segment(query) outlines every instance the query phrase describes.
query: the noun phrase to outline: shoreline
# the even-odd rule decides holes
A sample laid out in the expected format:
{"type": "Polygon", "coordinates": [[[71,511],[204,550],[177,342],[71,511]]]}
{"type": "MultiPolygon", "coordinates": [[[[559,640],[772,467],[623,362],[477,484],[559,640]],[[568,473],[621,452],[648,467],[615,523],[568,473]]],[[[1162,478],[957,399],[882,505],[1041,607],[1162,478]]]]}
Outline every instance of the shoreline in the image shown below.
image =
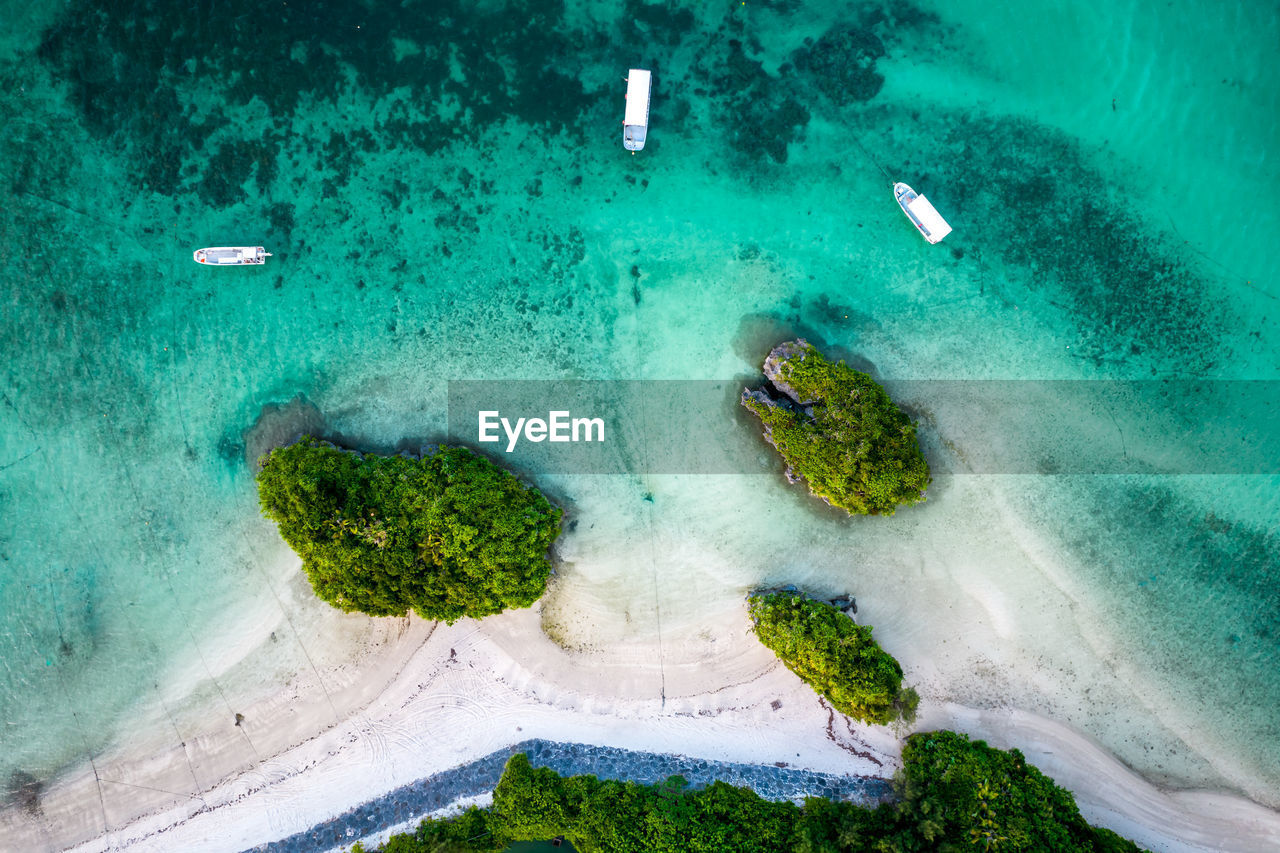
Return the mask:
{"type": "MultiPolygon", "coordinates": [[[[757,685],[722,684],[700,696],[687,696],[664,703],[657,691],[642,699],[649,682],[639,678],[633,698],[620,699],[562,687],[519,667],[484,630],[494,621],[508,623],[506,633],[527,637],[531,632],[560,658],[569,658],[537,630],[538,613],[522,610],[477,622],[442,625],[419,647],[402,673],[372,704],[335,727],[205,791],[199,803],[176,803],[71,847],[76,850],[165,850],[179,848],[245,849],[304,830],[358,804],[436,772],[461,765],[518,741],[536,738],[693,756],[710,760],[769,765],[786,756],[793,767],[841,775],[875,776],[879,765],[894,761],[893,737],[872,732],[861,733],[884,743],[871,760],[851,759],[847,734],[830,741],[825,733],[826,715],[811,692],[760,650],[764,680],[785,705],[779,710],[749,698],[757,685]],[[772,717],[767,728],[760,723],[766,713],[772,717]]],[[[851,744],[865,752],[865,742],[851,744]]]]}
{"type": "MultiPolygon", "coordinates": [[[[337,637],[321,653],[326,658],[338,658],[308,679],[301,674],[282,687],[232,697],[243,718],[238,723],[226,717],[227,696],[202,702],[192,697],[184,707],[165,716],[156,708],[147,708],[103,752],[59,772],[41,792],[36,814],[16,807],[0,810],[0,832],[31,850],[59,851],[109,835],[115,830],[175,810],[198,814],[212,792],[237,780],[260,777],[265,784],[275,759],[342,727],[393,683],[435,630],[435,624],[415,619],[376,621],[349,631],[335,623],[337,637]]],[[[236,665],[253,665],[256,656],[250,648],[236,665]]],[[[317,644],[309,644],[312,655],[317,652],[317,644]]],[[[337,621],[350,618],[334,613],[337,621]]]]}
{"type": "MultiPolygon", "coordinates": [[[[423,779],[532,739],[686,756],[703,761],[769,766],[783,760],[792,769],[834,774],[889,778],[898,765],[898,740],[889,730],[838,723],[823,702],[762,649],[741,648],[731,666],[694,681],[696,665],[668,665],[665,696],[651,649],[633,649],[633,678],[609,695],[599,690],[599,655],[564,653],[538,630],[539,608],[436,628],[416,646],[397,676],[366,706],[325,731],[211,787],[194,800],[171,804],[70,847],[80,853],[104,853],[109,850],[249,849],[304,832],[352,808],[423,779]],[[513,639],[524,639],[520,660],[504,646],[513,639]]],[[[1002,748],[1017,747],[1048,776],[1073,792],[1086,819],[1117,831],[1153,851],[1232,851],[1255,853],[1280,847],[1280,813],[1237,796],[1209,791],[1165,791],[1142,779],[1086,736],[1051,720],[1023,711],[982,711],[958,705],[924,705],[916,729],[953,728],[1002,748]]],[[[30,849],[59,849],[38,843],[30,849]]]]}

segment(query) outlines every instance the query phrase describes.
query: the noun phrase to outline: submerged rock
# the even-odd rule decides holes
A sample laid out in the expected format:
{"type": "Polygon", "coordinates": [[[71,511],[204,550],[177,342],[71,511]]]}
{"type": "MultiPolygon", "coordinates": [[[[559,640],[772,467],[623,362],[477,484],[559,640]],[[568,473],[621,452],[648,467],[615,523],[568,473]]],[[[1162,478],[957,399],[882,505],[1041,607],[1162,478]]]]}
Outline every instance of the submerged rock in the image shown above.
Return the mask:
{"type": "Polygon", "coordinates": [[[324,435],[327,430],[327,423],[318,407],[300,392],[286,403],[272,403],[265,405],[256,421],[243,434],[243,443],[246,460],[253,470],[258,470],[259,460],[272,449],[290,444],[304,435],[324,435]]]}
{"type": "Polygon", "coordinates": [[[4,799],[7,805],[15,806],[28,815],[37,817],[41,815],[41,799],[44,792],[44,783],[31,773],[20,769],[15,769],[10,776],[6,786],[4,799]]]}

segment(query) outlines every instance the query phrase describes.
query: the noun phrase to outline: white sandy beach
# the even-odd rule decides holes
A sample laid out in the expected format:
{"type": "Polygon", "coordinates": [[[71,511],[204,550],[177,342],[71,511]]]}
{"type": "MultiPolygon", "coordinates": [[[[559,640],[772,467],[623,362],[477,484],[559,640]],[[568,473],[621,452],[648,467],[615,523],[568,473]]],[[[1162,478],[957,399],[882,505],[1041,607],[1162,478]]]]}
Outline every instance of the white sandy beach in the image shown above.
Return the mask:
{"type": "MultiPolygon", "coordinates": [[[[415,620],[364,681],[374,683],[397,671],[378,696],[339,724],[297,746],[262,759],[190,799],[160,803],[154,812],[125,823],[124,816],[140,802],[136,792],[102,805],[115,817],[113,829],[73,848],[78,851],[238,850],[296,833],[364,801],[429,774],[473,760],[507,744],[534,737],[615,746],[730,761],[788,765],[835,773],[892,775],[899,744],[890,730],[836,723],[814,695],[748,635],[744,610],[728,609],[705,627],[716,638],[715,649],[698,649],[699,639],[676,628],[666,644],[637,642],[607,651],[566,653],[539,631],[540,607],[483,620],[435,626],[415,620]]],[[[1015,710],[989,711],[925,702],[919,728],[955,727],[1003,747],[1018,747],[1040,768],[1075,792],[1085,816],[1157,851],[1265,851],[1280,848],[1280,814],[1236,797],[1205,793],[1167,793],[1148,784],[1085,736],[1041,716],[1015,710]]],[[[315,704],[297,705],[283,697],[246,715],[245,732],[258,743],[268,742],[282,719],[289,730],[325,727],[333,711],[315,704]]],[[[84,833],[84,815],[99,807],[91,783],[62,786],[44,800],[44,825],[84,833]]],[[[181,788],[187,769],[159,757],[149,766],[99,766],[99,772],[143,775],[159,787],[181,788]]],[[[38,837],[8,834],[26,849],[41,849],[38,837]]]]}

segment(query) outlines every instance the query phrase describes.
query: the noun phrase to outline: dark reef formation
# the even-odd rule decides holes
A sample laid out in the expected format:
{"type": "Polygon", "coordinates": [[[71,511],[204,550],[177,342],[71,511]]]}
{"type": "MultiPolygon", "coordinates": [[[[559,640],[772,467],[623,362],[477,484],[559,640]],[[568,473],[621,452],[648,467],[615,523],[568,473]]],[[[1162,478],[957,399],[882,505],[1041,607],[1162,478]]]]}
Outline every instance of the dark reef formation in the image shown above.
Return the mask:
{"type": "Polygon", "coordinates": [[[328,424],[319,408],[300,392],[292,399],[284,403],[271,403],[264,406],[254,424],[243,432],[241,443],[245,460],[255,472],[263,456],[274,448],[288,445],[304,435],[329,436],[328,424]]]}

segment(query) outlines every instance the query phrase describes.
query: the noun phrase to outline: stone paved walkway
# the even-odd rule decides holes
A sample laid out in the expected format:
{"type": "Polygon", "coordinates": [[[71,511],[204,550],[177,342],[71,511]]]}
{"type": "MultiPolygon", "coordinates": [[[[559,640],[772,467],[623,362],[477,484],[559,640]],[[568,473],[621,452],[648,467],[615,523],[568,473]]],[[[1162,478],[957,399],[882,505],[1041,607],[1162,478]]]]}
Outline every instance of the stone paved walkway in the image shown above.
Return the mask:
{"type": "Polygon", "coordinates": [[[733,785],[750,787],[767,800],[782,800],[811,796],[865,803],[881,802],[892,794],[888,780],[875,777],[844,776],[776,766],[740,764],[606,747],[532,739],[504,748],[470,763],[420,779],[295,835],[251,848],[252,853],[316,853],[354,844],[357,840],[450,805],[456,800],[489,792],[496,787],[508,757],[524,751],[534,766],[547,766],[563,776],[589,774],[608,779],[624,779],[646,784],[662,782],[672,775],[681,775],[695,787],[703,787],[717,779],[733,785]]]}

